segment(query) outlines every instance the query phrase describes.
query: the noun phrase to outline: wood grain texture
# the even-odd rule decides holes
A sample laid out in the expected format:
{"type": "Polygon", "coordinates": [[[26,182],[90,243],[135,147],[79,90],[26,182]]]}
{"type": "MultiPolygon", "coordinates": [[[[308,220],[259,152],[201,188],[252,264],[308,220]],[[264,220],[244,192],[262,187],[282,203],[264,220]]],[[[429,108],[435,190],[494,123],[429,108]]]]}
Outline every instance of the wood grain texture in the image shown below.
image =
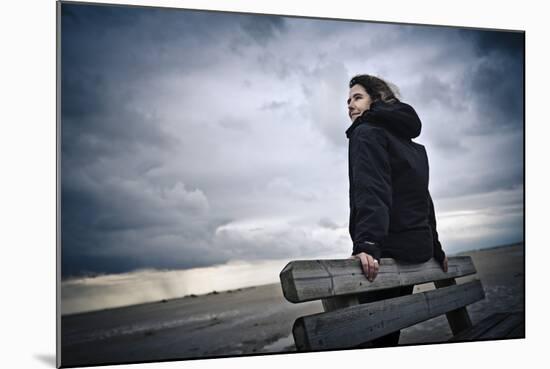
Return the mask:
{"type": "Polygon", "coordinates": [[[429,282],[475,274],[476,270],[470,256],[462,256],[449,258],[448,272],[444,273],[438,263],[432,259],[427,262],[418,264],[411,264],[399,263],[392,259],[385,258],[381,259],[379,272],[377,277],[373,282],[369,282],[363,274],[359,260],[346,259],[334,260],[305,260],[293,261],[286,265],[279,275],[284,295],[287,300],[294,303],[345,295],[429,282]]]}
{"type": "Polygon", "coordinates": [[[299,318],[294,322],[293,334],[298,351],[311,350],[321,350],[352,347],[426,320],[467,305],[484,298],[484,293],[479,279],[464,284],[447,287],[421,293],[354,306],[331,312],[321,313],[299,318]]]}

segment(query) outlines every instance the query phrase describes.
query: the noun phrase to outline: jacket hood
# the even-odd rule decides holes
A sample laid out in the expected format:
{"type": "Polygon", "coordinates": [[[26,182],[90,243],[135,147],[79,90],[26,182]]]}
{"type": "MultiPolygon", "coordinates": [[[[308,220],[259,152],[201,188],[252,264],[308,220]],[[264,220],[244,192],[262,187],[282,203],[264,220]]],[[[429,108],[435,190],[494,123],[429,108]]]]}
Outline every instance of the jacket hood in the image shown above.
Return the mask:
{"type": "Polygon", "coordinates": [[[358,125],[366,123],[385,128],[397,136],[404,138],[410,139],[418,137],[421,131],[421,122],[416,112],[413,107],[405,103],[398,101],[394,103],[388,103],[380,101],[372,102],[370,109],[366,111],[354,121],[352,125],[346,130],[346,134],[349,139],[351,133],[358,125]]]}

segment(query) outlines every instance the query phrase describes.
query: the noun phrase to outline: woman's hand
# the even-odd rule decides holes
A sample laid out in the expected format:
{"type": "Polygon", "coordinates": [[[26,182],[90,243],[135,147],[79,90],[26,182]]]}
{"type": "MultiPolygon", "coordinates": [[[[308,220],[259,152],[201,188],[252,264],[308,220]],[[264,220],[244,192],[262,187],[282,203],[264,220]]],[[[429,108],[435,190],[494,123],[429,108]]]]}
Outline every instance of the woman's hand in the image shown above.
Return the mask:
{"type": "Polygon", "coordinates": [[[370,282],[374,281],[378,273],[379,267],[379,262],[370,255],[366,253],[362,252],[353,256],[349,259],[359,259],[361,262],[362,268],[365,275],[370,282]]]}
{"type": "Polygon", "coordinates": [[[444,272],[447,273],[448,269],[448,259],[446,255],[444,259],[441,263],[441,266],[444,272]]]}

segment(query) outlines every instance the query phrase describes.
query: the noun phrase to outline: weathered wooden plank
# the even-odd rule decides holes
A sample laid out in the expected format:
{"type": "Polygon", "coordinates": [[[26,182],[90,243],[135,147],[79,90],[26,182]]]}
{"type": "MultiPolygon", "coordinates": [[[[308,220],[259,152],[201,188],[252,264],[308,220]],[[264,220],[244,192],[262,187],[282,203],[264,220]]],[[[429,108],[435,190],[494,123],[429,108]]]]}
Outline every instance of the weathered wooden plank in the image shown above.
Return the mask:
{"type": "Polygon", "coordinates": [[[340,310],[301,317],[294,322],[293,332],[297,350],[318,350],[353,347],[384,335],[426,320],[467,305],[484,298],[484,293],[479,279],[474,281],[458,285],[391,299],[353,306],[340,310]]]}
{"type": "Polygon", "coordinates": [[[484,333],[492,328],[506,318],[506,314],[502,313],[495,313],[484,319],[470,328],[460,333],[453,336],[448,342],[469,341],[478,339],[484,333]]]}
{"type": "MultiPolygon", "coordinates": [[[[452,332],[454,336],[455,335],[470,328],[472,325],[471,320],[465,306],[460,308],[446,313],[446,317],[452,332]]],[[[456,280],[453,278],[433,282],[437,288],[443,288],[451,286],[456,285],[456,280]]]]}
{"type": "Polygon", "coordinates": [[[363,274],[359,260],[348,259],[338,260],[310,260],[292,261],[281,271],[280,278],[283,292],[287,300],[294,303],[326,298],[336,296],[359,293],[396,287],[423,283],[440,280],[459,277],[476,273],[471,257],[467,256],[449,258],[448,273],[443,272],[439,264],[433,259],[425,263],[413,264],[399,263],[392,259],[386,258],[381,259],[379,272],[377,277],[373,282],[369,282],[363,274]]]}

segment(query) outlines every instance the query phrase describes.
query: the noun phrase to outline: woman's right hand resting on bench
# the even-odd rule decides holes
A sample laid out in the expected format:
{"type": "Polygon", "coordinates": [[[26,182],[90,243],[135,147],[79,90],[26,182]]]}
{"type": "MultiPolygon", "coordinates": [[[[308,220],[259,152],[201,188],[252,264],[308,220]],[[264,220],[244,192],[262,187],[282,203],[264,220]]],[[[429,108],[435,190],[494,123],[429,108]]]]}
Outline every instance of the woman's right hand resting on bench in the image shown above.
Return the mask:
{"type": "Polygon", "coordinates": [[[448,269],[448,260],[446,255],[444,259],[441,263],[441,266],[444,272],[447,273],[448,269]]]}
{"type": "MultiPolygon", "coordinates": [[[[363,272],[368,280],[371,282],[373,282],[377,275],[379,270],[379,264],[378,260],[377,260],[367,253],[362,252],[355,255],[351,255],[350,259],[356,259],[360,260],[362,266],[363,272]]],[[[446,273],[448,272],[448,259],[446,255],[444,259],[440,264],[443,271],[446,273]]]]}
{"type": "Polygon", "coordinates": [[[379,264],[378,260],[377,260],[367,253],[362,252],[357,254],[350,257],[350,259],[357,259],[361,261],[363,272],[368,280],[371,282],[375,279],[378,273],[379,268],[379,264]]]}

